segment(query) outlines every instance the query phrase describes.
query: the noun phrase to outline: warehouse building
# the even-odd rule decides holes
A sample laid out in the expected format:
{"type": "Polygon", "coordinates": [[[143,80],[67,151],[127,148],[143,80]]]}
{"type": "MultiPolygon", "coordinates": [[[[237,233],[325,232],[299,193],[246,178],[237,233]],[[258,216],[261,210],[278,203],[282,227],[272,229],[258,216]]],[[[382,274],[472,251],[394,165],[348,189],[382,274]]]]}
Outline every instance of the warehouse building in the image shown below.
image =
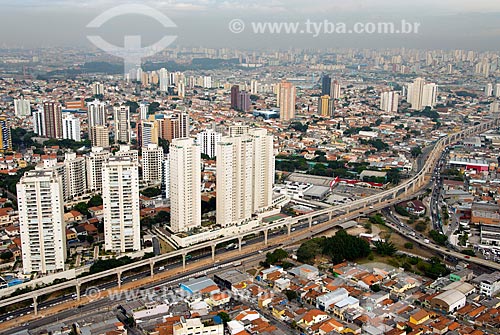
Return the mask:
{"type": "Polygon", "coordinates": [[[466,302],[466,298],[465,294],[457,290],[449,290],[443,292],[431,299],[431,305],[432,307],[443,311],[448,313],[452,313],[465,306],[466,302]]]}

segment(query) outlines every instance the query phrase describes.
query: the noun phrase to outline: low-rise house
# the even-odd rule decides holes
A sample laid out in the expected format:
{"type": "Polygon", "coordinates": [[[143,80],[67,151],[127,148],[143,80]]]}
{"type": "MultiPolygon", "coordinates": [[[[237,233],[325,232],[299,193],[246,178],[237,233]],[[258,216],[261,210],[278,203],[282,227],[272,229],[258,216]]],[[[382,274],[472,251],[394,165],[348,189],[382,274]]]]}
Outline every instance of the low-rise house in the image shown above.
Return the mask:
{"type": "Polygon", "coordinates": [[[297,323],[301,328],[305,328],[310,327],[314,325],[329,319],[329,317],[327,313],[317,309],[313,309],[308,311],[303,315],[298,318],[297,323]]]}

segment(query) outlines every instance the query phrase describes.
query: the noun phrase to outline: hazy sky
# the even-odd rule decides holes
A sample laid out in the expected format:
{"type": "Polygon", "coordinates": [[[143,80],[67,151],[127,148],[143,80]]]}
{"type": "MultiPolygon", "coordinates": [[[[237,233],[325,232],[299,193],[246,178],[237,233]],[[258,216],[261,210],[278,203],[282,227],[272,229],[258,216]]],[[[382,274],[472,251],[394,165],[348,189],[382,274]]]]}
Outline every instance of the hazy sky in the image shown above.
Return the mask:
{"type": "Polygon", "coordinates": [[[154,42],[166,35],[178,35],[175,44],[183,46],[234,47],[258,48],[277,47],[285,48],[294,47],[381,47],[451,48],[493,50],[500,50],[500,1],[496,0],[309,0],[157,0],[137,1],[97,0],[0,0],[0,46],[44,46],[63,45],[84,46],[89,45],[86,35],[100,35],[111,43],[118,44],[123,43],[123,35],[141,35],[145,44],[154,42]],[[398,25],[401,20],[420,23],[420,34],[402,35],[359,34],[353,35],[324,34],[314,37],[308,34],[256,34],[251,31],[251,22],[304,22],[309,19],[318,23],[327,20],[336,24],[343,21],[349,27],[356,22],[394,22],[398,25]],[[89,22],[107,9],[123,4],[143,4],[153,7],[169,17],[176,24],[176,28],[165,28],[156,21],[142,15],[132,14],[114,18],[99,28],[86,28],[89,22]],[[245,24],[245,31],[239,34],[230,33],[227,25],[234,19],[242,19],[245,24]]]}

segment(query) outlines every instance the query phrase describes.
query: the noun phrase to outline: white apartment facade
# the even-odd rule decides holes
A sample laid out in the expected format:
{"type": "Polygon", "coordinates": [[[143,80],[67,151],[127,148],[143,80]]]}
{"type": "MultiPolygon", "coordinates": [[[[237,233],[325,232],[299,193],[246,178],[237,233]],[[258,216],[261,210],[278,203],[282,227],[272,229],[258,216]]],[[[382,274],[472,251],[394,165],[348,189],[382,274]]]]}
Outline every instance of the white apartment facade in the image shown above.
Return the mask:
{"type": "Polygon", "coordinates": [[[181,138],[172,140],[170,147],[169,159],[170,181],[171,221],[171,228],[174,233],[190,230],[201,226],[201,157],[200,146],[191,138],[181,138]]]}
{"type": "Polygon", "coordinates": [[[68,114],[70,115],[65,115],[62,120],[63,134],[63,139],[68,139],[73,140],[79,142],[81,141],[81,134],[80,119],[74,116],[75,115],[68,114]]]}
{"type": "Polygon", "coordinates": [[[253,199],[252,195],[253,191],[253,158],[254,144],[250,136],[245,136],[227,137],[223,137],[218,146],[218,153],[216,169],[216,190],[217,194],[216,201],[216,222],[223,227],[229,226],[248,219],[251,217],[253,208],[253,199]]]}
{"type": "Polygon", "coordinates": [[[138,162],[138,150],[132,149],[131,149],[129,145],[120,145],[119,150],[120,151],[115,152],[115,156],[118,157],[130,157],[134,162],[138,162]]]}
{"type": "Polygon", "coordinates": [[[273,136],[267,133],[267,130],[263,129],[251,129],[249,133],[254,143],[253,162],[253,211],[254,213],[271,206],[273,201],[273,188],[275,176],[275,166],[273,136]]]}
{"type": "Polygon", "coordinates": [[[103,195],[104,228],[105,232],[105,250],[117,253],[122,253],[141,250],[140,229],[139,179],[138,164],[129,157],[110,157],[108,161],[103,166],[103,195]]]}
{"type": "Polygon", "coordinates": [[[423,78],[417,78],[414,82],[408,85],[407,101],[411,104],[411,109],[417,110],[421,110],[425,107],[434,107],[437,102],[437,96],[438,88],[436,84],[432,83],[426,83],[423,78]]]}
{"type": "Polygon", "coordinates": [[[89,128],[95,126],[105,126],[107,121],[106,107],[105,102],[102,102],[96,99],[94,101],[87,103],[88,115],[88,124],[89,128]]]}
{"type": "Polygon", "coordinates": [[[399,93],[391,91],[392,92],[382,92],[381,95],[380,109],[388,113],[393,112],[397,112],[398,110],[399,97],[399,93]]]}
{"type": "Polygon", "coordinates": [[[20,118],[25,116],[29,116],[31,114],[30,101],[23,98],[25,97],[22,96],[18,99],[14,99],[14,105],[15,115],[20,118]]]}
{"type": "Polygon", "coordinates": [[[86,163],[87,179],[87,187],[89,192],[102,192],[102,183],[103,165],[110,159],[111,153],[103,148],[101,147],[92,147],[91,152],[85,156],[86,163]]]}
{"type": "Polygon", "coordinates": [[[272,135],[268,135],[266,129],[250,129],[247,134],[230,137],[223,137],[218,146],[218,152],[216,172],[217,180],[217,224],[225,227],[248,222],[255,213],[271,207],[273,202],[272,193],[275,172],[273,140],[272,135]]]}
{"type": "Polygon", "coordinates": [[[197,142],[201,147],[201,153],[213,158],[217,156],[217,145],[220,141],[223,135],[210,129],[204,131],[197,134],[197,142]]]}
{"type": "Polygon", "coordinates": [[[64,208],[62,180],[55,170],[35,170],[26,173],[17,185],[17,191],[19,211],[19,216],[22,250],[23,272],[27,274],[36,272],[44,274],[65,269],[66,251],[66,229],[63,218],[64,208]]]}
{"type": "Polygon", "coordinates": [[[146,147],[143,147],[142,152],[142,162],[143,180],[147,182],[160,182],[162,179],[162,163],[164,159],[164,153],[162,148],[155,144],[150,144],[146,147]]]}
{"type": "Polygon", "coordinates": [[[126,143],[126,144],[130,142],[130,107],[123,105],[121,106],[114,107],[114,116],[115,138],[115,144],[122,143],[126,143]]]}
{"type": "Polygon", "coordinates": [[[67,188],[67,192],[65,200],[68,200],[86,193],[87,189],[86,169],[85,158],[83,157],[77,157],[76,153],[72,152],[73,153],[65,153],[65,159],[64,163],[66,176],[67,188]]]}

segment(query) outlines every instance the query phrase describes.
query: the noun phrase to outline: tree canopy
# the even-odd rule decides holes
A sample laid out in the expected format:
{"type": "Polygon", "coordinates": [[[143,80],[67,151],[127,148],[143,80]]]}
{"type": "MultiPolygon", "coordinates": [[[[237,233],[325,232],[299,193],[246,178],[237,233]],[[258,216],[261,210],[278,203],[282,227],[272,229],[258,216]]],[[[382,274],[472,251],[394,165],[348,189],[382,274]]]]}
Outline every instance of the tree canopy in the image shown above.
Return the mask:
{"type": "Polygon", "coordinates": [[[368,256],[371,251],[368,242],[358,237],[350,235],[344,230],[339,230],[333,237],[327,238],[318,238],[312,239],[302,244],[297,251],[297,259],[302,262],[308,263],[312,262],[317,255],[322,255],[330,257],[333,263],[339,263],[345,260],[351,261],[368,256]]]}

